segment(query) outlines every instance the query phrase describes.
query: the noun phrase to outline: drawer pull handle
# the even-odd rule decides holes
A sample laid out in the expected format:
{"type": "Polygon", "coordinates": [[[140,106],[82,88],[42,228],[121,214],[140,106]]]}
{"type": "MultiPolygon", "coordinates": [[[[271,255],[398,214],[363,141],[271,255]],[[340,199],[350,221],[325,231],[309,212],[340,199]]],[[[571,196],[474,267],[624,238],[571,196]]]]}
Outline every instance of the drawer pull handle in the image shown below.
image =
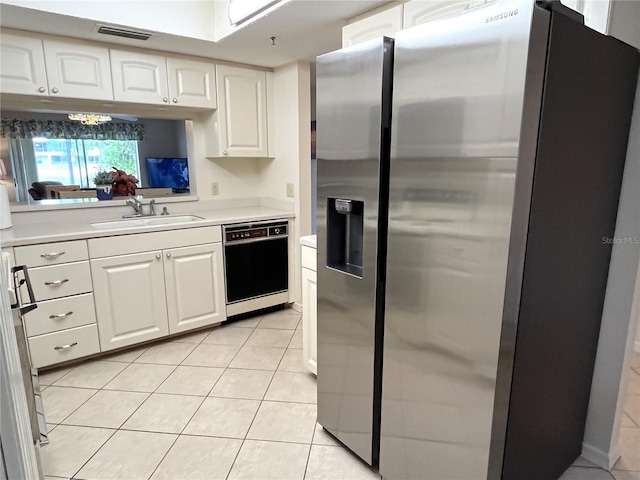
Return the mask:
{"type": "Polygon", "coordinates": [[[77,342],[73,342],[73,343],[61,346],[58,346],[54,347],[54,350],[65,350],[73,347],[77,345],[77,342]]]}
{"type": "Polygon", "coordinates": [[[62,279],[64,280],[49,281],[45,282],[45,285],[49,286],[53,286],[63,284],[68,282],[70,280],[68,279],[62,279]]]}
{"type": "Polygon", "coordinates": [[[67,253],[64,251],[59,251],[61,252],[46,253],[40,254],[41,258],[56,258],[67,253]]]}
{"type": "Polygon", "coordinates": [[[54,315],[50,315],[49,318],[52,319],[64,319],[74,313],[73,311],[68,311],[70,312],[54,315]]]}

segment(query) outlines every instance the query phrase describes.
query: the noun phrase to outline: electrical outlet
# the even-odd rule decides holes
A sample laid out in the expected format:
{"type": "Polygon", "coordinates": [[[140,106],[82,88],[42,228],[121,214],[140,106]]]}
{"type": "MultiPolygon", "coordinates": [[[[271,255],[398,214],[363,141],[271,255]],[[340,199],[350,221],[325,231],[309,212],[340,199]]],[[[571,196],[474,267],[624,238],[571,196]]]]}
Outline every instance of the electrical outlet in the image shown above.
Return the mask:
{"type": "Polygon", "coordinates": [[[217,182],[212,182],[211,185],[211,195],[219,195],[219,183],[217,182]]]}
{"type": "Polygon", "coordinates": [[[294,184],[292,183],[287,183],[286,188],[287,193],[287,197],[292,197],[292,199],[295,195],[294,188],[294,184]]]}

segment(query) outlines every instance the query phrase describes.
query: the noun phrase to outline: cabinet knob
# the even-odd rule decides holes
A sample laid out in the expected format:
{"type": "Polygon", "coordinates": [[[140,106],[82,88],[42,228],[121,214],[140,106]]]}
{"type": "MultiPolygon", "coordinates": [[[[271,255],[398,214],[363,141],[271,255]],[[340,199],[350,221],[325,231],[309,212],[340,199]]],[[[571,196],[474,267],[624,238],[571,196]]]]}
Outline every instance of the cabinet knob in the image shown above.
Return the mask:
{"type": "Polygon", "coordinates": [[[47,90],[43,87],[41,87],[37,90],[41,93],[43,93],[47,90]]]}
{"type": "Polygon", "coordinates": [[[60,91],[58,89],[54,87],[53,89],[52,87],[52,93],[56,94],[60,91]]]}
{"type": "Polygon", "coordinates": [[[172,99],[173,103],[177,103],[178,102],[177,98],[174,98],[172,99]]]}
{"type": "Polygon", "coordinates": [[[161,257],[161,254],[156,254],[156,258],[158,261],[161,257]]]}
{"type": "Polygon", "coordinates": [[[167,103],[168,101],[168,97],[163,97],[163,102],[167,103]]]}
{"type": "Polygon", "coordinates": [[[171,258],[171,253],[167,252],[169,253],[166,253],[166,257],[169,258],[171,258]]]}
{"type": "Polygon", "coordinates": [[[225,150],[221,153],[223,153],[223,155],[227,156],[228,154],[227,150],[225,150]]]}

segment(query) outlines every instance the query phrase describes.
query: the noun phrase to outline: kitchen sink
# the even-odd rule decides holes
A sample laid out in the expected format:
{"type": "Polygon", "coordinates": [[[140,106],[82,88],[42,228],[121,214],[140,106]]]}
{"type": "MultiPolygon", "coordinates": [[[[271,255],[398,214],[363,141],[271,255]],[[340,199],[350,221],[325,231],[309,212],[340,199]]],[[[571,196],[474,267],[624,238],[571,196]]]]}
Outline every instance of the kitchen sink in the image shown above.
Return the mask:
{"type": "Polygon", "coordinates": [[[133,218],[118,220],[91,223],[91,226],[96,229],[102,230],[122,228],[128,228],[175,224],[186,223],[203,220],[202,217],[191,215],[175,215],[173,216],[136,217],[133,218]]]}

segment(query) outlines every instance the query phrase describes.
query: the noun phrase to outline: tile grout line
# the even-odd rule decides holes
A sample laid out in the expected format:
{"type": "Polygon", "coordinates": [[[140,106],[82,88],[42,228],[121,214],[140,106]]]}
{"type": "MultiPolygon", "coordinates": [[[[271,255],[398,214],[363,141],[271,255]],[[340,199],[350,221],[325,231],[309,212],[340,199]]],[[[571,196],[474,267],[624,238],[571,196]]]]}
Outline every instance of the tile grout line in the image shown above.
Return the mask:
{"type": "MultiPolygon", "coordinates": [[[[107,391],[118,391],[130,393],[146,393],[146,397],[122,423],[116,428],[114,432],[94,453],[80,468],[72,477],[78,474],[104,446],[115,434],[121,431],[130,431],[122,428],[127,421],[142,407],[155,392],[155,390],[151,392],[135,392],[120,390],[107,390],[103,388],[98,391],[106,390],[107,391]]],[[[173,369],[165,379],[169,377],[177,368],[175,365],[173,369]]],[[[114,379],[127,369],[129,367],[125,367],[114,379]]],[[[129,363],[129,366],[134,364],[135,360],[129,363]]],[[[172,444],[173,445],[178,438],[176,435],[176,438],[172,444]]],[[[156,389],[164,382],[164,379],[156,389]]],[[[112,378],[107,384],[114,380],[112,378]]],[[[160,432],[152,432],[155,433],[162,433],[160,432]]]]}
{"type": "MultiPolygon", "coordinates": [[[[247,439],[247,437],[264,401],[264,399],[270,387],[274,377],[277,370],[277,365],[275,369],[262,397],[250,424],[245,434],[241,444],[228,472],[225,479],[228,479],[235,465],[241,451],[247,439]]],[[[262,320],[262,317],[258,324],[259,325],[262,320]]],[[[282,359],[282,357],[278,365],[278,367],[282,359]]],[[[248,340],[251,335],[246,339],[248,340]]]]}
{"type": "MultiPolygon", "coordinates": [[[[140,408],[151,396],[154,392],[134,392],[122,390],[110,390],[103,388],[109,383],[115,379],[135,362],[135,358],[133,361],[113,378],[110,380],[94,394],[94,396],[101,391],[119,391],[129,393],[143,393],[147,395],[146,397],[122,423],[115,429],[113,433],[83,464],[75,473],[72,478],[76,476],[95,456],[117,432],[121,431],[122,427],[140,408]]],[[[103,427],[91,427],[85,426],[85,428],[105,428],[103,427]]],[[[167,377],[170,376],[177,367],[175,367],[167,377]]],[[[140,354],[140,356],[146,352],[146,350],[140,354]]]]}
{"type": "MultiPolygon", "coordinates": [[[[145,393],[147,396],[121,424],[116,428],[111,436],[98,448],[76,472],[72,477],[73,478],[89,463],[106,444],[109,440],[121,430],[121,428],[150,397],[153,393],[145,392],[133,392],[123,391],[121,392],[134,393],[145,393]]],[[[127,369],[129,367],[125,367],[114,379],[127,369]]],[[[106,390],[104,388],[101,388],[96,394],[100,391],[106,390]]],[[[107,384],[114,380],[112,378],[107,384]]],[[[133,362],[130,362],[129,365],[133,365],[133,362]]],[[[87,428],[97,428],[95,427],[84,427],[87,428]]],[[[114,391],[112,390],[107,390],[108,391],[114,391]]]]}
{"type": "MultiPolygon", "coordinates": [[[[113,431],[112,432],[105,440],[96,450],[78,469],[70,478],[75,478],[80,472],[87,464],[106,444],[119,430],[117,429],[109,429],[113,431]]],[[[83,427],[86,428],[103,428],[101,427],[83,427]]]]}
{"type": "MultiPolygon", "coordinates": [[[[206,399],[208,397],[204,397],[189,419],[185,424],[181,431],[176,435],[176,437],[171,445],[167,450],[161,459],[151,473],[148,478],[148,480],[151,479],[159,467],[163,462],[177,442],[182,435],[184,431],[197,413],[206,399]]],[[[218,379],[215,383],[217,383],[218,379]]]]}
{"type": "MultiPolygon", "coordinates": [[[[118,428],[114,429],[106,427],[98,427],[75,425],[68,425],[83,428],[100,428],[114,431],[112,433],[100,446],[80,467],[70,478],[74,478],[86,465],[104,446],[121,428],[136,411],[146,402],[153,392],[132,392],[121,390],[106,390],[104,387],[119,375],[131,365],[149,349],[145,349],[131,361],[117,363],[127,363],[128,365],[111,379],[104,383],[102,387],[98,389],[90,389],[92,390],[97,390],[81,404],[58,423],[55,426],[66,425],[62,423],[66,420],[85,404],[99,392],[104,390],[109,391],[120,391],[130,393],[146,393],[147,397],[143,401],[122,424],[118,428]]],[[[57,382],[81,366],[82,364],[77,365],[50,385],[47,387],[56,386],[52,384],[57,382]]],[[[82,388],[84,387],[59,386],[59,388],[82,388]]],[[[169,375],[175,371],[175,367],[174,369],[169,375]]],[[[89,389],[87,386],[83,389],[89,389]]]]}
{"type": "Polygon", "coordinates": [[[636,426],[630,427],[625,427],[621,426],[621,428],[640,428],[640,426],[629,414],[624,411],[623,410],[623,414],[636,426]]]}
{"type": "MultiPolygon", "coordinates": [[[[91,399],[101,391],[118,391],[130,393],[143,393],[147,395],[142,403],[116,428],[110,427],[55,423],[53,429],[60,425],[73,426],[79,428],[94,428],[113,431],[110,435],[75,473],[72,477],[78,474],[118,431],[137,431],[149,433],[166,434],[166,432],[156,432],[144,430],[132,430],[123,428],[126,423],[149,399],[153,394],[159,394],[158,390],[176,370],[180,366],[190,366],[198,368],[221,368],[198,365],[185,365],[183,359],[178,365],[140,362],[136,361],[141,357],[153,346],[166,344],[175,340],[158,342],[148,348],[142,350],[131,361],[103,359],[99,358],[94,361],[107,361],[127,364],[121,371],[99,388],[81,387],[54,385],[55,382],[59,381],[83,365],[78,364],[46,387],[55,386],[59,388],[70,388],[95,390],[93,394],[61,420],[66,420],[91,399]],[[151,392],[140,392],[128,390],[110,389],[104,388],[133,364],[172,366],[174,367],[164,380],[151,392]]],[[[168,393],[167,395],[189,396],[196,398],[201,398],[199,405],[184,426],[151,474],[153,475],[181,436],[189,436],[227,438],[208,435],[186,434],[184,432],[204,403],[207,398],[236,398],[234,397],[218,397],[210,395],[227,371],[237,369],[229,366],[237,356],[242,348],[247,345],[248,340],[258,328],[265,316],[261,315],[255,327],[235,327],[251,329],[251,333],[247,337],[226,367],[222,368],[223,372],[214,383],[206,395],[172,394],[168,393]]],[[[252,426],[263,403],[267,393],[281,365],[301,321],[300,318],[293,329],[268,329],[275,330],[293,331],[286,347],[275,347],[283,349],[282,355],[275,369],[268,369],[240,368],[244,370],[268,371],[272,372],[270,380],[244,437],[227,475],[229,475],[247,438],[248,433],[252,426]]],[[[185,357],[185,360],[199,345],[203,345],[213,330],[226,326],[222,324],[213,328],[198,342],[179,342],[194,346],[185,357]]],[[[315,424],[310,444],[272,440],[264,440],[268,442],[300,444],[308,446],[310,451],[315,433],[315,424]]],[[[273,402],[310,404],[305,402],[295,402],[276,400],[273,402]]]]}
{"type": "MultiPolygon", "coordinates": [[[[244,444],[247,436],[259,411],[263,401],[260,401],[259,405],[245,434],[238,449],[229,469],[224,479],[228,479],[238,458],[244,444]]],[[[234,360],[240,351],[246,344],[246,343],[262,320],[263,316],[262,316],[257,324],[242,345],[234,357],[234,360]]],[[[224,371],[220,378],[221,378],[228,369],[228,365],[224,371]]],[[[229,364],[229,365],[233,362],[233,358],[229,364]]],[[[209,394],[210,396],[213,387],[209,394]]],[[[265,393],[266,396],[266,390],[265,393]]]]}
{"type": "MultiPolygon", "coordinates": [[[[202,368],[223,368],[223,372],[214,383],[210,389],[206,396],[203,397],[198,407],[194,412],[174,441],[163,457],[153,471],[149,477],[150,478],[152,477],[164,460],[178,440],[184,433],[186,429],[198,412],[204,403],[208,398],[217,398],[209,396],[213,390],[228,369],[228,365],[225,367],[209,367],[199,366],[202,368]]],[[[200,345],[204,344],[204,340],[216,329],[214,328],[203,338],[185,358],[178,366],[190,366],[183,363],[194,350],[200,345]]],[[[255,329],[253,326],[252,332],[243,343],[229,363],[230,364],[237,355],[255,329]]],[[[219,325],[220,328],[224,327],[224,325],[219,325]]],[[[207,438],[210,438],[210,436],[203,436],[207,438]]],[[[248,328],[247,326],[242,328],[248,328]]],[[[230,468],[229,472],[232,470],[230,468]]],[[[239,452],[239,449],[236,456],[239,452]]],[[[192,365],[196,367],[198,366],[192,365]]],[[[234,462],[235,464],[235,457],[234,462]]],[[[157,387],[160,388],[160,386],[157,387]]]]}
{"type": "MultiPolygon", "coordinates": [[[[122,428],[126,423],[146,402],[154,394],[155,394],[160,387],[177,369],[179,365],[175,365],[173,369],[162,382],[158,385],[154,391],[150,392],[134,392],[124,391],[122,392],[135,393],[147,393],[147,396],[143,402],[128,416],[100,448],[97,449],[94,453],[82,466],[76,473],[74,476],[78,474],[95,455],[103,448],[107,441],[113,437],[118,431],[138,431],[136,430],[128,430],[122,428]]],[[[166,456],[177,441],[180,435],[178,434],[169,448],[158,464],[154,469],[149,477],[150,479],[153,475],[166,456]]],[[[192,416],[183,429],[187,426],[206,398],[205,396],[192,416]]],[[[147,349],[132,361],[128,363],[130,365],[135,364],[133,363],[149,349],[147,349]]],[[[199,345],[201,344],[208,335],[207,335],[195,346],[192,351],[199,345]]],[[[149,432],[143,431],[147,433],[166,434],[163,432],[149,432]]],[[[187,396],[186,394],[181,396],[187,396]]],[[[127,366],[123,371],[126,370],[127,366]]]]}

